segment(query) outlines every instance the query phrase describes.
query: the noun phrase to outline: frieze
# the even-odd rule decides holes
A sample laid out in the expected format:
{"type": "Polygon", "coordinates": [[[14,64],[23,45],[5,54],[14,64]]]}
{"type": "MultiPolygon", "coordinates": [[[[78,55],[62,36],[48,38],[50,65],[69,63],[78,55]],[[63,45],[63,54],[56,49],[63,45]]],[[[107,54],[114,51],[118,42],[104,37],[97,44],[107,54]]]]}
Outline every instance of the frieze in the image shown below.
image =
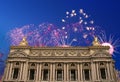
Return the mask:
{"type": "Polygon", "coordinates": [[[30,49],[26,48],[28,49],[23,48],[25,49],[17,48],[12,49],[12,52],[11,53],[17,52],[15,53],[19,52],[23,52],[29,56],[36,56],[34,57],[43,56],[45,57],[46,55],[46,57],[51,56],[53,57],[54,56],[68,57],[71,56],[69,57],[73,56],[75,57],[76,56],[80,57],[81,56],[98,56],[94,54],[104,54],[102,55],[106,54],[110,54],[108,52],[108,48],[106,47],[68,47],[66,48],[62,47],[64,48],[58,47],[42,47],[44,48],[40,47],[42,48],[28,48],[30,49]]]}
{"type": "Polygon", "coordinates": [[[72,50],[70,51],[68,51],[67,54],[69,56],[77,56],[77,51],[75,49],[74,51],[72,50]]]}
{"type": "Polygon", "coordinates": [[[57,56],[64,56],[65,55],[65,51],[63,50],[59,50],[57,51],[58,50],[54,51],[56,57],[57,56]]]}

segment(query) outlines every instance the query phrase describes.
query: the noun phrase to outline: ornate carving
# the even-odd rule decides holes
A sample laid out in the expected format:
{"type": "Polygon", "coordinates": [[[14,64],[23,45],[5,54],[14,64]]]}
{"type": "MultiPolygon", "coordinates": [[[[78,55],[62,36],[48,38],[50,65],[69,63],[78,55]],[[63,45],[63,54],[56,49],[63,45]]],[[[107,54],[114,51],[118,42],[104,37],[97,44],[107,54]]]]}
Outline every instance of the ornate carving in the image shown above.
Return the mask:
{"type": "Polygon", "coordinates": [[[41,52],[42,56],[51,56],[51,53],[53,53],[49,50],[44,50],[42,51],[41,52]]]}
{"type": "Polygon", "coordinates": [[[65,52],[61,50],[56,51],[54,52],[55,54],[55,56],[64,56],[65,52]]]}
{"type": "Polygon", "coordinates": [[[77,51],[73,50],[75,51],[72,50],[67,52],[68,56],[77,56],[77,51]]]}
{"type": "Polygon", "coordinates": [[[15,54],[10,54],[10,57],[26,57],[26,54],[18,53],[13,53],[15,54]]]}
{"type": "Polygon", "coordinates": [[[82,51],[80,52],[81,56],[90,56],[90,54],[88,50],[84,50],[86,51],[82,51]]]}
{"type": "Polygon", "coordinates": [[[33,56],[39,56],[39,51],[32,51],[30,55],[33,56]]]}

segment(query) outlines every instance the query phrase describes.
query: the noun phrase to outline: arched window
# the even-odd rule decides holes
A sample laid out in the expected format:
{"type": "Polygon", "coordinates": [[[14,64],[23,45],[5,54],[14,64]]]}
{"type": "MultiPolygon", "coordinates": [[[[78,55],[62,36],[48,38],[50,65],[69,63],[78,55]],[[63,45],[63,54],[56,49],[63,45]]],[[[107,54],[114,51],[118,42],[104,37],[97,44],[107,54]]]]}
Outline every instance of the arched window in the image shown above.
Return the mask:
{"type": "Polygon", "coordinates": [[[85,63],[83,64],[84,68],[83,71],[84,75],[84,79],[85,81],[89,81],[91,77],[89,76],[91,75],[90,72],[90,66],[89,68],[90,64],[89,63],[85,63]]]}
{"type": "Polygon", "coordinates": [[[100,62],[100,70],[99,68],[100,72],[101,79],[106,79],[107,78],[106,71],[106,67],[104,62],[100,62]]]}

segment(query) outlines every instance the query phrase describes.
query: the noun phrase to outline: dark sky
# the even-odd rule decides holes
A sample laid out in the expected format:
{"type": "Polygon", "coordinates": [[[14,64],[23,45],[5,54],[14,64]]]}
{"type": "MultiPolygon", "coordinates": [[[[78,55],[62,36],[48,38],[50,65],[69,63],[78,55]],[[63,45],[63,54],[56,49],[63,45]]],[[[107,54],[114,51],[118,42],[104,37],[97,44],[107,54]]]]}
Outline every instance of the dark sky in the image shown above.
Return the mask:
{"type": "MultiPolygon", "coordinates": [[[[115,38],[120,38],[120,1],[118,0],[0,0],[0,50],[3,54],[4,52],[3,59],[7,57],[7,54],[9,50],[9,42],[7,39],[7,34],[10,30],[15,28],[16,27],[20,27],[29,24],[35,24],[37,25],[44,22],[48,22],[56,24],[58,24],[58,20],[65,16],[65,12],[68,10],[72,10],[73,9],[77,10],[82,8],[90,14],[94,20],[96,25],[101,26],[106,31],[107,35],[113,34],[114,36],[115,34],[115,38]]],[[[120,57],[119,58],[120,53],[115,59],[117,60],[117,66],[115,67],[120,67],[118,62],[120,57]]],[[[118,51],[120,51],[119,49],[118,51]]]]}

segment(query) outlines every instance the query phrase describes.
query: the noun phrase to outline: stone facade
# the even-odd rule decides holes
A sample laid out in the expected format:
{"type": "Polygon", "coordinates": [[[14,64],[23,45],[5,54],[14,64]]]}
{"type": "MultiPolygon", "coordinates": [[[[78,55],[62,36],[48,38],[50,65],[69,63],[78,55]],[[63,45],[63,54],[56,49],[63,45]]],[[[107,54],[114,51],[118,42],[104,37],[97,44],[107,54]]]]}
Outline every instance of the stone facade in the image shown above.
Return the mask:
{"type": "Polygon", "coordinates": [[[38,47],[40,48],[31,47],[23,45],[24,46],[13,46],[11,47],[9,56],[7,61],[6,62],[6,66],[3,78],[2,77],[2,82],[117,82],[115,69],[114,68],[114,63],[108,51],[109,49],[110,48],[106,46],[102,46],[96,45],[98,46],[84,47],[38,47]]]}

